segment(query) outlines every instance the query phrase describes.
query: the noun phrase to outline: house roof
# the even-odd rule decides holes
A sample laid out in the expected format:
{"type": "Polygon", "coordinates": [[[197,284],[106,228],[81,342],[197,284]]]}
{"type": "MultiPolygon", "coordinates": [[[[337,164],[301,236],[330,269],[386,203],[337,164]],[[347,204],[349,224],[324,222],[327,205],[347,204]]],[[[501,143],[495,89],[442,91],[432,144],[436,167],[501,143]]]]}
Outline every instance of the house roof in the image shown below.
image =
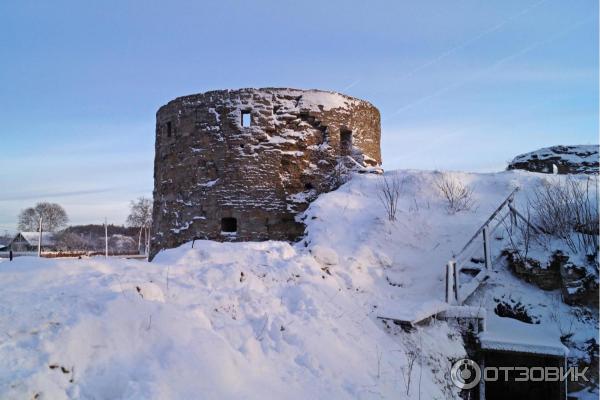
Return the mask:
{"type": "MultiPolygon", "coordinates": [[[[20,235],[27,241],[29,245],[34,246],[38,246],[39,238],[39,232],[19,232],[15,237],[12,242],[14,242],[20,235]]],[[[55,243],[55,232],[42,232],[42,246],[53,246],[55,243]]]]}

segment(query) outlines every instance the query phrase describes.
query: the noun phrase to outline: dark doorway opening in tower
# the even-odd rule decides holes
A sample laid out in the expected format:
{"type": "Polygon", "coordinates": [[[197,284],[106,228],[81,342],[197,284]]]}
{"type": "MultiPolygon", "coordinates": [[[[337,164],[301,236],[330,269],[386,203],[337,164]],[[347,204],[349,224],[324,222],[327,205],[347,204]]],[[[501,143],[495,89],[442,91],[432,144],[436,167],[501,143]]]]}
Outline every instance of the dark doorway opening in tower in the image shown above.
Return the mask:
{"type": "Polygon", "coordinates": [[[341,128],[340,131],[340,153],[343,155],[349,155],[351,154],[352,146],[352,131],[350,130],[341,128]]]}
{"type": "Polygon", "coordinates": [[[251,116],[250,111],[242,111],[241,117],[242,119],[241,124],[242,122],[242,127],[250,127],[251,125],[251,116]]]}
{"type": "Polygon", "coordinates": [[[221,219],[221,231],[224,232],[229,233],[233,233],[237,232],[237,219],[233,217],[225,217],[221,219]]]}

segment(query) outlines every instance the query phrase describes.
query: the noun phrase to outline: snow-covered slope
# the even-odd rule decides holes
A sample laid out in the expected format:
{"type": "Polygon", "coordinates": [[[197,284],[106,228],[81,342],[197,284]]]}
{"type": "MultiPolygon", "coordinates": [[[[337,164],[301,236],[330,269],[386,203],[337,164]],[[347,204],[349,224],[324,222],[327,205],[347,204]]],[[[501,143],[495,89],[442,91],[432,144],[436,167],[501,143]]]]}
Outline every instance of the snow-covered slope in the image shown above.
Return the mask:
{"type": "MultiPolygon", "coordinates": [[[[405,392],[402,376],[406,358],[405,351],[416,351],[414,334],[401,338],[388,335],[354,294],[322,270],[322,266],[310,254],[301,252],[288,244],[275,242],[225,244],[198,242],[193,250],[188,246],[161,254],[155,264],[118,260],[40,260],[25,257],[1,265],[0,326],[4,329],[0,351],[0,398],[68,398],[105,399],[273,398],[369,398],[405,392]]],[[[443,323],[425,329],[418,343],[431,350],[424,361],[421,392],[427,398],[447,398],[435,379],[443,381],[443,373],[436,377],[430,368],[462,354],[460,338],[443,323]]]]}
{"type": "Polygon", "coordinates": [[[304,214],[308,234],[302,242],[221,243],[202,241],[159,253],[153,263],[116,259],[39,259],[27,257],[0,261],[0,398],[172,399],[277,398],[381,398],[440,399],[459,398],[447,375],[453,361],[466,355],[459,332],[442,321],[433,321],[409,333],[376,317],[383,316],[412,319],[444,306],[444,265],[515,186],[528,187],[542,179],[538,174],[514,171],[495,174],[453,174],[474,187],[475,208],[450,215],[433,182],[440,175],[434,172],[400,171],[387,173],[390,178],[397,176],[403,183],[397,222],[388,221],[377,196],[378,176],[356,176],[339,190],[320,196],[304,214]]]}

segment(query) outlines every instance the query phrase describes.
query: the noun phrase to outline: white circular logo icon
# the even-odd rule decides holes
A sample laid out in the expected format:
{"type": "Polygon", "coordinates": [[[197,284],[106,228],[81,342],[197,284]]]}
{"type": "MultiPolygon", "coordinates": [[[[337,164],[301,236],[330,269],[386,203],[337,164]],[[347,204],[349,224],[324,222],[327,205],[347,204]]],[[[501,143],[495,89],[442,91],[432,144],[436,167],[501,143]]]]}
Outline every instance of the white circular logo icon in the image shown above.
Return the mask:
{"type": "Polygon", "coordinates": [[[460,359],[454,363],[451,369],[450,374],[452,382],[454,385],[461,389],[470,389],[477,386],[481,378],[481,370],[479,366],[475,361],[468,359],[460,359]]]}

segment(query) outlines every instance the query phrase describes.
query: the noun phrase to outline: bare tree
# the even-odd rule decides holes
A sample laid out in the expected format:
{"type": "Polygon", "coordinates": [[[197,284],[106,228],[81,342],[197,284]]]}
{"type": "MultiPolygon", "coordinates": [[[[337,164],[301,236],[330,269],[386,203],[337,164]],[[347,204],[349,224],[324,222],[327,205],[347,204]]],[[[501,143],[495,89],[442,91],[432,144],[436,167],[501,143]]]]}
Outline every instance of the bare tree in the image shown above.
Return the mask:
{"type": "Polygon", "coordinates": [[[447,202],[447,211],[452,214],[462,211],[470,210],[474,206],[473,189],[458,178],[447,173],[440,173],[434,183],[436,187],[442,196],[447,202]]]}
{"type": "Polygon", "coordinates": [[[131,201],[130,206],[130,213],[127,219],[127,225],[133,227],[139,228],[138,249],[140,252],[142,247],[141,238],[144,233],[144,243],[148,243],[149,236],[152,219],[152,200],[144,197],[140,197],[135,201],[131,201]]]}
{"type": "Polygon", "coordinates": [[[348,182],[350,178],[350,174],[349,170],[343,162],[344,161],[339,161],[333,168],[329,177],[329,189],[336,189],[348,182]]]}
{"type": "Polygon", "coordinates": [[[386,212],[387,217],[389,221],[396,221],[397,207],[402,189],[402,182],[397,175],[393,175],[389,178],[385,175],[383,175],[377,186],[377,194],[380,202],[383,206],[386,212]]]}
{"type": "Polygon", "coordinates": [[[21,210],[21,211],[18,217],[18,229],[22,231],[37,231],[39,228],[39,217],[33,207],[31,207],[21,210]]]}
{"type": "Polygon", "coordinates": [[[32,207],[26,208],[20,212],[18,219],[18,228],[22,231],[39,231],[39,223],[41,217],[42,219],[42,229],[45,231],[55,231],[65,226],[69,220],[66,212],[63,207],[55,203],[41,202],[32,207]]]}
{"type": "Polygon", "coordinates": [[[508,221],[504,218],[499,221],[504,226],[508,239],[509,250],[512,250],[515,255],[520,262],[526,263],[528,258],[529,252],[533,241],[539,241],[537,234],[538,232],[532,223],[531,206],[528,202],[524,211],[525,215],[520,217],[522,220],[518,220],[516,214],[513,220],[512,216],[508,221]]]}
{"type": "Polygon", "coordinates": [[[533,194],[529,199],[529,203],[534,211],[534,222],[539,229],[547,235],[562,239],[567,246],[573,251],[581,251],[591,255],[598,247],[598,239],[599,235],[598,226],[598,187],[597,178],[586,178],[585,182],[568,176],[565,180],[544,181],[533,189],[533,194]]]}
{"type": "Polygon", "coordinates": [[[555,323],[560,333],[560,338],[563,343],[568,340],[573,336],[574,332],[574,324],[577,319],[572,313],[571,309],[567,307],[567,312],[563,313],[564,308],[563,303],[561,299],[561,295],[557,294],[551,298],[552,303],[550,309],[550,320],[555,323]]]}
{"type": "Polygon", "coordinates": [[[418,352],[414,349],[408,350],[410,349],[405,349],[405,354],[407,363],[405,367],[401,368],[403,373],[402,378],[404,382],[406,390],[407,397],[410,393],[412,377],[412,373],[414,366],[415,362],[419,356],[418,352]]]}
{"type": "Polygon", "coordinates": [[[82,236],[78,234],[64,230],[56,234],[55,238],[57,250],[68,251],[78,251],[87,249],[88,245],[88,241],[82,236]]]}

